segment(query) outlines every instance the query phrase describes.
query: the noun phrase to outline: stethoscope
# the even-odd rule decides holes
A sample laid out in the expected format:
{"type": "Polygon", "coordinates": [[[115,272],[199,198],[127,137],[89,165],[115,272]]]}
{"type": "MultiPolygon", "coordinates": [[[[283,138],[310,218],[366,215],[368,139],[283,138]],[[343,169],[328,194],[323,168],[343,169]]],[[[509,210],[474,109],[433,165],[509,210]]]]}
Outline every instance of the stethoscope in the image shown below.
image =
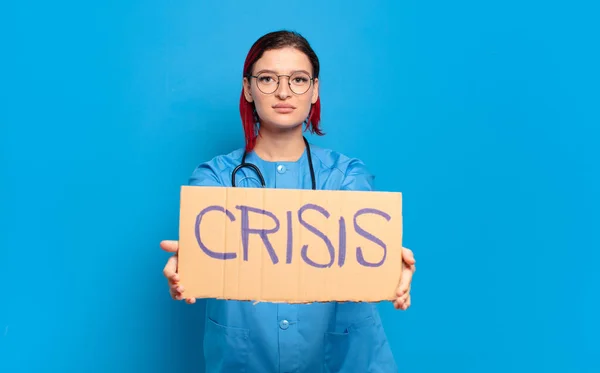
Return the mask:
{"type": "MultiPolygon", "coordinates": [[[[242,163],[235,167],[232,173],[232,186],[236,188],[235,177],[236,173],[241,169],[245,167],[249,167],[249,168],[253,169],[260,179],[261,185],[265,189],[266,185],[263,175],[257,166],[251,163],[246,163],[246,153],[245,151],[241,162],[242,163]]],[[[303,138],[306,148],[307,154],[311,177],[312,186],[312,190],[316,190],[316,186],[315,175],[313,167],[310,146],[306,138],[304,136],[303,138]]]]}

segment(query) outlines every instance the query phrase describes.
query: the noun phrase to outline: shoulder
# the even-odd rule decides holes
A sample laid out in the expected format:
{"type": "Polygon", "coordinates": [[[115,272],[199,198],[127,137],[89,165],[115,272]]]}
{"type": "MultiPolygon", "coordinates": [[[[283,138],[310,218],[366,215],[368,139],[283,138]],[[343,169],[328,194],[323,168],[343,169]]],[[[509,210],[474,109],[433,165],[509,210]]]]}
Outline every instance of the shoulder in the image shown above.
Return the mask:
{"type": "Polygon", "coordinates": [[[339,189],[344,190],[373,190],[375,177],[371,172],[367,166],[361,159],[350,156],[334,150],[311,145],[311,154],[316,165],[319,169],[328,173],[335,179],[339,179],[340,182],[339,189]]]}
{"type": "Polygon", "coordinates": [[[226,185],[227,179],[231,173],[232,169],[238,165],[243,155],[244,148],[240,148],[234,150],[229,153],[215,156],[211,159],[198,165],[193,171],[189,181],[189,185],[202,186],[221,186],[226,185]]]}

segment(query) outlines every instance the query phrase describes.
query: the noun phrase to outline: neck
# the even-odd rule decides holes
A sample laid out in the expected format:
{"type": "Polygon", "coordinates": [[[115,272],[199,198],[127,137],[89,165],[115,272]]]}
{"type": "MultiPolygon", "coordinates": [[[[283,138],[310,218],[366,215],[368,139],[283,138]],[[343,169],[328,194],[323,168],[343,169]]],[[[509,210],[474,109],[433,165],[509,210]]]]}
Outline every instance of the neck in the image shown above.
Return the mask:
{"type": "Polygon", "coordinates": [[[267,161],[295,161],[299,159],[305,150],[305,145],[302,134],[302,126],[298,126],[292,129],[283,131],[276,131],[269,130],[263,127],[259,128],[259,133],[254,150],[259,157],[267,161]]]}

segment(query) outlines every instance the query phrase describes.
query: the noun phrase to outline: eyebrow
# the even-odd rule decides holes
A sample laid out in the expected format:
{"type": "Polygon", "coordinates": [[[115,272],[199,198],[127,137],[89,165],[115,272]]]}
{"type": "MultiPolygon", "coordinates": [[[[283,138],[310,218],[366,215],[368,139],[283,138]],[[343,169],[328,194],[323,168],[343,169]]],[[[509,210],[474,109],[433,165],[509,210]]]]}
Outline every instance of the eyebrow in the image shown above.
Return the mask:
{"type": "MultiPolygon", "coordinates": [[[[276,71],[268,69],[263,69],[254,73],[253,75],[257,75],[264,72],[268,72],[273,73],[277,75],[279,75],[280,74],[276,71]]],[[[299,72],[303,72],[311,76],[311,74],[307,71],[302,69],[300,70],[293,70],[289,72],[289,75],[291,75],[294,73],[299,72]]]]}

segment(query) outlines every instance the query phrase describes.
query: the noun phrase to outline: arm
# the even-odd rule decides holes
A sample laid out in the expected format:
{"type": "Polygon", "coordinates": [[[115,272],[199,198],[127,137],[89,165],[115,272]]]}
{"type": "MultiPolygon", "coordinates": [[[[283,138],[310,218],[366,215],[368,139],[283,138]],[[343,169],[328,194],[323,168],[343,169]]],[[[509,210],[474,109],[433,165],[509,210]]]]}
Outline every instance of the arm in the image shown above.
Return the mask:
{"type": "MultiPolygon", "coordinates": [[[[407,310],[410,306],[411,301],[410,296],[410,288],[413,275],[416,269],[414,256],[412,250],[402,247],[403,269],[401,278],[397,293],[397,298],[394,302],[395,309],[407,310]]],[[[374,191],[374,175],[369,172],[365,164],[361,161],[357,160],[352,160],[348,167],[341,188],[343,190],[370,191],[374,191]]]]}
{"type": "MultiPolygon", "coordinates": [[[[179,284],[179,276],[177,272],[177,263],[178,241],[174,240],[165,240],[160,243],[160,247],[165,251],[173,253],[173,254],[168,260],[163,270],[163,274],[167,278],[171,297],[176,300],[182,300],[183,286],[179,284]]],[[[194,170],[188,181],[188,185],[193,186],[222,186],[217,173],[211,162],[200,164],[195,170],[194,170]]],[[[186,299],[187,304],[192,304],[196,302],[194,298],[186,299]]]]}

